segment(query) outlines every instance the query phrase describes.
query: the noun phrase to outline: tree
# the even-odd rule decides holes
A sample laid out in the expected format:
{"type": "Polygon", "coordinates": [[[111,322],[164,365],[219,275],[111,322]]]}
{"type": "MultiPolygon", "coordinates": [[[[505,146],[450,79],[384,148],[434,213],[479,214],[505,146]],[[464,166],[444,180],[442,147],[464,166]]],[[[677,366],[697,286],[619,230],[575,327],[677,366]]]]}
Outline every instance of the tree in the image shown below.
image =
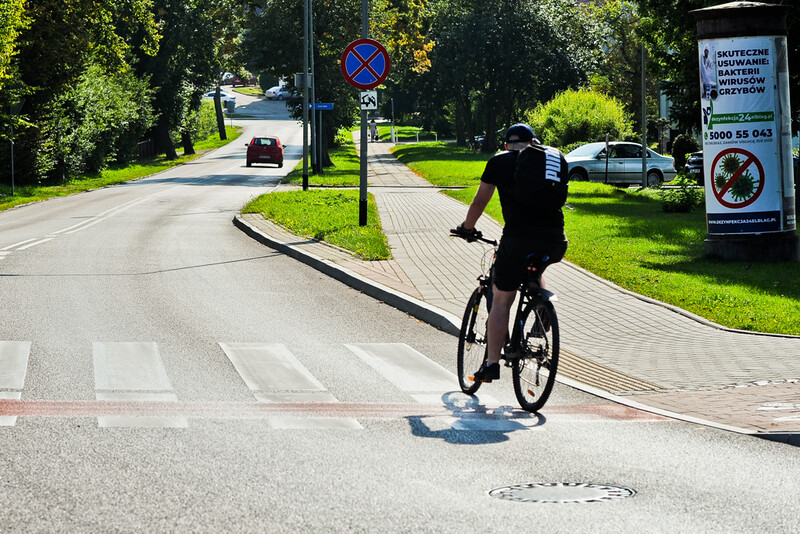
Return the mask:
{"type": "Polygon", "coordinates": [[[185,153],[193,153],[192,139],[187,128],[182,128],[189,116],[200,108],[201,96],[212,83],[216,83],[219,78],[224,44],[232,42],[239,30],[238,26],[239,14],[235,0],[154,0],[155,18],[163,34],[157,54],[153,55],[141,54],[137,66],[140,76],[149,78],[154,94],[153,103],[157,119],[154,131],[154,141],[158,152],[166,154],[168,159],[176,158],[177,154],[170,137],[170,131],[180,130],[185,153]]]}
{"type": "Polygon", "coordinates": [[[588,89],[566,90],[545,104],[541,104],[526,117],[543,144],[564,148],[576,143],[602,141],[608,133],[612,140],[627,140],[633,137],[630,117],[625,111],[623,103],[616,99],[588,89]]]}
{"type": "Polygon", "coordinates": [[[486,132],[487,150],[494,151],[496,147],[495,133],[499,124],[507,126],[518,120],[526,109],[568,87],[577,87],[586,80],[587,72],[596,62],[598,48],[593,23],[569,1],[549,0],[537,3],[500,0],[489,4],[475,0],[443,0],[437,7],[437,17],[431,35],[436,43],[432,53],[432,76],[439,81],[443,89],[451,94],[455,105],[457,136],[463,138],[462,128],[469,130],[470,119],[468,115],[475,109],[486,132]],[[481,36],[474,40],[468,36],[481,36]]]}
{"type": "MultiPolygon", "coordinates": [[[[19,153],[16,168],[21,183],[53,177],[60,178],[65,175],[64,163],[67,157],[57,143],[61,142],[56,132],[77,129],[79,122],[85,126],[93,124],[91,108],[79,108],[75,114],[68,111],[67,95],[73,94],[81,79],[93,67],[112,78],[126,72],[134,46],[129,43],[134,32],[141,36],[136,46],[146,51],[152,51],[156,46],[158,34],[149,10],[150,0],[30,0],[25,3],[25,17],[30,23],[18,34],[16,62],[18,81],[26,95],[24,113],[28,127],[19,133],[16,149],[19,153]]],[[[110,153],[100,158],[104,161],[114,154],[110,153]]]]}
{"type": "MultiPolygon", "coordinates": [[[[641,105],[642,101],[641,88],[642,68],[640,26],[640,19],[637,5],[629,0],[609,0],[605,2],[591,5],[589,11],[602,27],[603,45],[602,64],[590,78],[590,87],[615,98],[624,105],[625,109],[634,120],[634,131],[641,131],[641,105]]],[[[646,99],[647,115],[656,116],[658,108],[658,88],[646,71],[646,99]]]]}

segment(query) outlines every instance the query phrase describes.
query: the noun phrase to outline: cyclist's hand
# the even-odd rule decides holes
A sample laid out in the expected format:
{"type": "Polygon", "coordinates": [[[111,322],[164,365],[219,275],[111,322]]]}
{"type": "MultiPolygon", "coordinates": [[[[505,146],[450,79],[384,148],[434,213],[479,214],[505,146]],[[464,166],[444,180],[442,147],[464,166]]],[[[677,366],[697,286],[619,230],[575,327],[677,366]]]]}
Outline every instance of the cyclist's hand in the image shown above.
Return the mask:
{"type": "Polygon", "coordinates": [[[453,235],[464,239],[468,242],[474,242],[482,237],[482,233],[478,230],[474,228],[472,229],[465,229],[463,222],[456,228],[451,230],[451,235],[453,235]]]}

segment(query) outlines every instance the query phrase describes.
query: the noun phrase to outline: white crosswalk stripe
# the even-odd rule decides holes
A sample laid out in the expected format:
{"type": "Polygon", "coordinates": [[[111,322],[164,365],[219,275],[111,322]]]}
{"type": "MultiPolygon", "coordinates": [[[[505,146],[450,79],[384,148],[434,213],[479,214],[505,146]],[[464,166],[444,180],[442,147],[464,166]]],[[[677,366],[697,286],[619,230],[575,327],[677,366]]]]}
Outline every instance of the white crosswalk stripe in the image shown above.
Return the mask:
{"type": "MultiPolygon", "coordinates": [[[[152,401],[173,402],[177,400],[155,343],[117,342],[95,342],[93,346],[93,356],[96,398],[100,401],[152,401]]],[[[100,416],[98,420],[99,427],[166,427],[183,428],[189,425],[184,417],[110,416],[100,416]]]]}
{"type": "MultiPolygon", "coordinates": [[[[221,347],[258,401],[263,402],[309,402],[334,403],[339,402],[305,367],[284,345],[273,343],[220,343],[221,347]]],[[[270,424],[277,428],[363,428],[355,418],[312,417],[294,418],[282,417],[270,419],[270,424]]]]}
{"type": "MultiPolygon", "coordinates": [[[[31,342],[0,341],[0,399],[20,400],[25,381],[31,345],[31,342]]],[[[0,426],[14,426],[17,420],[17,416],[0,416],[0,426]]]]}
{"type": "Polygon", "coordinates": [[[458,430],[511,431],[535,425],[537,421],[526,416],[519,420],[512,420],[505,417],[480,419],[461,417],[466,412],[473,414],[476,410],[490,411],[501,404],[488,394],[472,397],[456,391],[458,380],[456,375],[409,346],[401,343],[374,343],[372,344],[345,344],[348,348],[390,382],[421,404],[444,405],[453,410],[454,415],[429,417],[423,421],[430,430],[440,431],[449,429],[458,430]]]}

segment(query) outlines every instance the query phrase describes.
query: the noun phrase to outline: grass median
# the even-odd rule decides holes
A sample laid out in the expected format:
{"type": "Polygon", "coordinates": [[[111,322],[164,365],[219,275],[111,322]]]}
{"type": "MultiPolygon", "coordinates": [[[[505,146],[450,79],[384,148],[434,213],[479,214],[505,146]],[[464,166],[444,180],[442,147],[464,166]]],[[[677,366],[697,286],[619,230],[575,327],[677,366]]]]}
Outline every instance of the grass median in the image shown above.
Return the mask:
{"type": "MultiPolygon", "coordinates": [[[[283,191],[260,196],[243,207],[243,213],[262,213],[264,217],[277,223],[296,235],[322,240],[349,250],[362,259],[371,261],[391,258],[391,251],[382,230],[377,208],[373,195],[369,194],[367,201],[367,226],[359,226],[359,190],[355,189],[360,182],[360,162],[352,143],[346,143],[342,146],[331,150],[330,154],[334,167],[326,168],[323,174],[309,176],[309,183],[312,188],[306,191],[283,191]]],[[[284,178],[283,183],[302,183],[302,162],[284,178]]]]}
{"type": "Polygon", "coordinates": [[[203,152],[223,146],[239,137],[240,130],[227,126],[226,130],[227,140],[219,140],[218,135],[214,135],[205,140],[196,142],[194,146],[197,154],[181,156],[174,160],[168,160],[163,156],[142,159],[130,164],[120,165],[113,165],[97,174],[81,176],[70,180],[63,184],[16,187],[12,196],[12,187],[0,186],[0,211],[20,205],[97,189],[151,175],[181,164],[201,156],[203,152]]]}

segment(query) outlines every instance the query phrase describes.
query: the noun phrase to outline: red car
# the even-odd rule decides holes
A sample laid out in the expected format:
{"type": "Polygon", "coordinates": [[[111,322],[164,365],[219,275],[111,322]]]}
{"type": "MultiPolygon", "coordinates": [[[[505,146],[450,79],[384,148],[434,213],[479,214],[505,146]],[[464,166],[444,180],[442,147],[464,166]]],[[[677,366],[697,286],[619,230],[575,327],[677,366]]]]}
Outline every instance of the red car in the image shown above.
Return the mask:
{"type": "Polygon", "coordinates": [[[248,168],[254,163],[274,163],[281,167],[283,166],[284,152],[284,148],[278,137],[253,137],[250,143],[246,144],[247,147],[246,164],[248,168]]]}

